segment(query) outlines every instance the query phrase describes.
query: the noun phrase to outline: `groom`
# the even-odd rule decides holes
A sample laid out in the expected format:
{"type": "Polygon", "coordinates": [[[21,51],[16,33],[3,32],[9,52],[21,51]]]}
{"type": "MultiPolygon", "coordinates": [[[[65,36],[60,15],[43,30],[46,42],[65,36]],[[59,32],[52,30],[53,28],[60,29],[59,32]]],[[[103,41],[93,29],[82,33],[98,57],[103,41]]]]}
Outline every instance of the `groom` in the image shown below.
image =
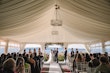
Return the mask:
{"type": "Polygon", "coordinates": [[[58,47],[55,51],[55,62],[56,60],[58,64],[58,47]]]}

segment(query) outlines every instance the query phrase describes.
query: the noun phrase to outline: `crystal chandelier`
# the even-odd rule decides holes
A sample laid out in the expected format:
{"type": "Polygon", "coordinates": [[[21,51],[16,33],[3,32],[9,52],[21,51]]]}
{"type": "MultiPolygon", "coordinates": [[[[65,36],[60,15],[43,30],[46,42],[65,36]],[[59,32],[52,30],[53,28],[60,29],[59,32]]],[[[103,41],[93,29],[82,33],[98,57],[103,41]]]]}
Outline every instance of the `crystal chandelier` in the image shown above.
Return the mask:
{"type": "Polygon", "coordinates": [[[55,19],[52,19],[51,21],[51,25],[54,26],[62,26],[62,19],[61,21],[58,17],[58,11],[60,8],[60,6],[56,4],[55,7],[55,19]]]}

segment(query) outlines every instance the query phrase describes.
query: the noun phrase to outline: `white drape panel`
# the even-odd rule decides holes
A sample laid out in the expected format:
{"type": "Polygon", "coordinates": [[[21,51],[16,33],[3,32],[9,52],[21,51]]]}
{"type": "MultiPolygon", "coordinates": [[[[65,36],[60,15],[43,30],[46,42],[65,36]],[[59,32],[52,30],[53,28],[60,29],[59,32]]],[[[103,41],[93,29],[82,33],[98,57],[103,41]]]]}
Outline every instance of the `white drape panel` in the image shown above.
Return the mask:
{"type": "Polygon", "coordinates": [[[60,16],[63,22],[63,26],[57,31],[59,31],[59,35],[58,35],[54,38],[52,37],[54,37],[51,33],[53,29],[51,25],[50,24],[50,20],[54,18],[54,8],[55,0],[0,0],[0,37],[7,38],[14,40],[16,40],[22,42],[53,42],[54,39],[54,42],[86,42],[90,41],[99,40],[110,39],[110,1],[108,0],[57,0],[57,2],[60,6],[60,16]]]}

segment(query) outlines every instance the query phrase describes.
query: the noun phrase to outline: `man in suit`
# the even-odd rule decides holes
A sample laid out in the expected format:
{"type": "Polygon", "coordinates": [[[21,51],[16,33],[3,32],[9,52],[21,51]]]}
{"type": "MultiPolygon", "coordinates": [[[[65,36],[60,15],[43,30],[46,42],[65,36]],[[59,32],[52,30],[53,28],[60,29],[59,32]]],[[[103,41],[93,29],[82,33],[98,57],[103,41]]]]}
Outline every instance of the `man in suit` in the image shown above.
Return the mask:
{"type": "Polygon", "coordinates": [[[71,57],[74,57],[74,52],[72,47],[71,53],[71,57]]]}
{"type": "Polygon", "coordinates": [[[65,48],[64,57],[65,62],[67,58],[67,48],[65,48]]]}
{"type": "Polygon", "coordinates": [[[58,64],[58,47],[57,50],[55,52],[55,62],[56,60],[58,64]]]}

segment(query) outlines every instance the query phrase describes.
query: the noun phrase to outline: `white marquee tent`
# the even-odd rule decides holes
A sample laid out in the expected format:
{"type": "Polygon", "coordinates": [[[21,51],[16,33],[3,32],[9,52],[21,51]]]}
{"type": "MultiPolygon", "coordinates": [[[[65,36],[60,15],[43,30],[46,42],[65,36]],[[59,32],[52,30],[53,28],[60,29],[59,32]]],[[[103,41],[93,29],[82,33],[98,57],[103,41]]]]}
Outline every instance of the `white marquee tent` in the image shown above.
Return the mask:
{"type": "Polygon", "coordinates": [[[19,42],[27,42],[31,43],[40,42],[68,42],[85,43],[93,41],[100,41],[109,40],[110,38],[110,0],[0,0],[0,37],[1,39],[18,41],[19,42]],[[55,12],[55,4],[58,4],[60,7],[59,14],[62,21],[63,21],[62,26],[58,27],[57,29],[52,27],[50,21],[54,18],[55,12]],[[58,35],[52,35],[51,32],[55,29],[59,32],[58,35]]]}

